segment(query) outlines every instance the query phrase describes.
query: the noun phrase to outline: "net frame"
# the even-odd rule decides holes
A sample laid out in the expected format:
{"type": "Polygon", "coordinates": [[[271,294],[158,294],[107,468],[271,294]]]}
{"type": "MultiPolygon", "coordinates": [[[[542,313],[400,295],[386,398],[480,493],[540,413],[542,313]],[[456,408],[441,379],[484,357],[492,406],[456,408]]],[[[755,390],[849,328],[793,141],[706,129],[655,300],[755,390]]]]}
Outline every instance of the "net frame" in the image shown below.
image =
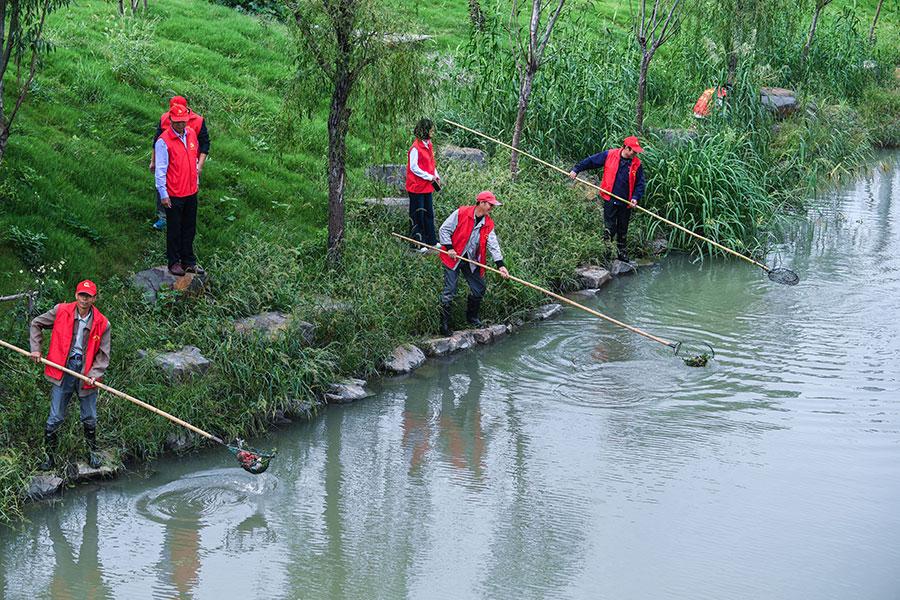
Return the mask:
{"type": "Polygon", "coordinates": [[[777,267],[768,270],[768,278],[772,281],[783,285],[794,286],[798,284],[801,278],[793,270],[783,267],[777,267]]]}
{"type": "Polygon", "coordinates": [[[249,446],[241,439],[236,439],[234,444],[226,446],[235,456],[241,468],[250,473],[256,475],[264,473],[268,468],[272,459],[276,456],[277,450],[274,449],[270,452],[264,452],[249,446]]]}

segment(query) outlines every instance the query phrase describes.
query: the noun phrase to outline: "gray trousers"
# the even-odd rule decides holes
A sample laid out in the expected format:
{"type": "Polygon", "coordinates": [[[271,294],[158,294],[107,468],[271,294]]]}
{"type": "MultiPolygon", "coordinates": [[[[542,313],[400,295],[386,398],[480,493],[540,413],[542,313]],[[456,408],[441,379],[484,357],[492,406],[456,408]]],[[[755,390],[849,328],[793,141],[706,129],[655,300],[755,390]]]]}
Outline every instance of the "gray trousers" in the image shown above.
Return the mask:
{"type": "MultiPolygon", "coordinates": [[[[51,392],[50,412],[46,424],[46,430],[55,432],[65,419],[68,403],[72,395],[77,393],[79,386],[83,385],[82,381],[65,373],[60,383],[52,387],[51,392]]],[[[95,388],[90,394],[79,397],[81,418],[83,425],[92,428],[96,427],[97,421],[96,403],[98,394],[95,388]]],[[[79,357],[73,357],[67,360],[66,367],[80,373],[83,366],[83,359],[79,357]]]]}
{"type": "Polygon", "coordinates": [[[442,304],[450,304],[457,290],[460,271],[469,286],[471,296],[477,298],[481,298],[485,295],[486,287],[485,280],[480,274],[480,267],[473,272],[467,263],[463,263],[458,265],[456,269],[450,269],[444,266],[444,287],[442,292],[440,298],[442,304]]]}

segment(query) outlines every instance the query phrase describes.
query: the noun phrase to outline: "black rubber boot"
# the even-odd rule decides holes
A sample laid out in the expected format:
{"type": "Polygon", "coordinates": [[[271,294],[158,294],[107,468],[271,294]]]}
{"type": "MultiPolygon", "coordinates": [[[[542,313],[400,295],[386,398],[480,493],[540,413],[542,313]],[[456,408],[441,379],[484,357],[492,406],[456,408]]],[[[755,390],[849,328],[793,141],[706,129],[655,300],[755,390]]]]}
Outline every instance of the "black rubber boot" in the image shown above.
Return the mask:
{"type": "Polygon", "coordinates": [[[440,332],[442,335],[449,336],[452,334],[452,329],[450,324],[451,312],[451,305],[441,303],[441,317],[440,332]]]}
{"type": "Polygon", "coordinates": [[[83,428],[85,440],[89,450],[88,463],[91,468],[98,469],[103,465],[97,450],[96,437],[96,427],[91,427],[85,424],[83,428]]]}
{"type": "Polygon", "coordinates": [[[58,439],[56,430],[45,429],[44,436],[44,446],[45,460],[37,467],[41,471],[49,471],[54,469],[55,465],[55,455],[57,451],[57,445],[58,439]]]}
{"type": "Polygon", "coordinates": [[[473,296],[468,296],[467,301],[466,319],[468,323],[475,327],[481,327],[482,323],[479,318],[479,314],[482,298],[477,298],[473,296]]]}

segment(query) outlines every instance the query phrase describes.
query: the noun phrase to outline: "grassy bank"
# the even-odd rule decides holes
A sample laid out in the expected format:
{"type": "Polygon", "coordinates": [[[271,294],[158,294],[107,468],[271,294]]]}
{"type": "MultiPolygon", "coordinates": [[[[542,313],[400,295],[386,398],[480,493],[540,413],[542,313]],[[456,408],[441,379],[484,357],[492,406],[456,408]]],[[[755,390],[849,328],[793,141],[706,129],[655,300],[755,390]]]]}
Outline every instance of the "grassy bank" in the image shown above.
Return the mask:
{"type": "MultiPolygon", "coordinates": [[[[113,321],[113,357],[108,382],[202,427],[228,437],[261,432],[277,410],[306,415],[327,384],[346,374],[372,376],[393,346],[435,333],[441,273],[436,260],[411,254],[388,234],[407,229],[405,216],[365,205],[357,199],[385,190],[363,180],[363,168],[374,162],[402,162],[407,141],[402,130],[387,143],[380,128],[354,121],[349,145],[349,217],[345,257],[339,270],[324,265],[326,102],[307,107],[302,117],[283,109],[292,74],[290,37],[284,25],[218,5],[182,0],[155,0],[147,17],[117,18],[114,3],[87,0],[52,18],[49,36],[54,45],[18,123],[0,171],[0,294],[33,287],[41,290],[37,311],[70,297],[73,283],[87,276],[101,283],[100,307],[113,321]],[[155,122],[173,93],[181,93],[208,119],[213,149],[202,181],[198,254],[213,276],[209,293],[192,299],[165,294],[160,304],[149,304],[128,284],[129,273],[163,262],[164,239],[150,230],[154,194],[147,166],[155,122]],[[304,346],[296,329],[273,342],[235,334],[233,320],[267,310],[282,310],[317,326],[315,343],[304,346]],[[154,353],[195,345],[214,363],[209,375],[189,385],[165,385],[153,364],[154,353]],[[338,309],[322,308],[323,296],[336,302],[338,309]]],[[[647,206],[738,248],[759,253],[777,233],[778,219],[800,207],[808,192],[858,168],[876,143],[896,143],[900,102],[888,75],[894,55],[880,49],[881,65],[869,71],[842,57],[859,43],[859,30],[827,17],[812,71],[799,72],[796,61],[773,52],[748,59],[729,111],[696,125],[689,111],[698,93],[721,75],[715,63],[697,54],[703,31],[664,47],[652,68],[648,111],[647,206]],[[778,123],[758,107],[756,96],[759,84],[799,88],[805,106],[798,117],[778,123]],[[665,143],[660,128],[688,129],[691,136],[680,143],[665,143]]],[[[526,128],[525,146],[565,167],[631,132],[637,61],[627,33],[627,3],[577,4],[583,20],[561,27],[554,41],[555,60],[540,73],[526,128]]],[[[608,258],[599,209],[560,179],[525,161],[518,181],[508,178],[506,152],[444,127],[436,140],[483,147],[492,156],[488,170],[470,172],[440,164],[447,186],[435,197],[438,220],[485,188],[492,188],[506,204],[495,213],[506,260],[513,274],[551,288],[566,288],[577,265],[608,258]]],[[[497,31],[472,39],[464,3],[440,0],[430,3],[400,3],[414,30],[437,33],[422,59],[443,61],[434,78],[433,111],[509,139],[517,83],[497,31]]],[[[13,355],[0,355],[0,521],[12,517],[20,505],[22,484],[37,462],[48,393],[34,366],[13,355]]],[[[111,397],[100,402],[101,442],[128,457],[148,458],[157,455],[175,426],[111,397]]],[[[497,322],[520,314],[544,300],[536,292],[493,279],[483,316],[497,322]]],[[[0,315],[0,333],[9,341],[25,346],[28,317],[20,304],[0,315]]],[[[631,228],[633,252],[661,232],[655,223],[639,217],[631,228]]],[[[62,450],[71,458],[83,450],[77,420],[70,415],[62,450]]],[[[700,251],[689,238],[672,237],[674,245],[700,251]]],[[[461,323],[463,293],[454,311],[461,323]]]]}

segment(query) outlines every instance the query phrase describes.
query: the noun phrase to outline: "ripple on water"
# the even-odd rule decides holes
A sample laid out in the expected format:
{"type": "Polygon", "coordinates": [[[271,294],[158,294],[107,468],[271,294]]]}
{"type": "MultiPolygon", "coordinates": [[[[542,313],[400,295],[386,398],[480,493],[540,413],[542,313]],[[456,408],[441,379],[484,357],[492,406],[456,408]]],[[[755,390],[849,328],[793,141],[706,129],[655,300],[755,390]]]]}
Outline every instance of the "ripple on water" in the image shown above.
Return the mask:
{"type": "Polygon", "coordinates": [[[278,479],[271,474],[253,475],[229,468],[210,471],[184,477],[145,492],[136,501],[136,508],[139,514],[153,521],[164,524],[191,523],[203,525],[209,520],[221,521],[230,517],[244,518],[248,512],[252,512],[265,495],[271,493],[277,486],[278,479]]]}

